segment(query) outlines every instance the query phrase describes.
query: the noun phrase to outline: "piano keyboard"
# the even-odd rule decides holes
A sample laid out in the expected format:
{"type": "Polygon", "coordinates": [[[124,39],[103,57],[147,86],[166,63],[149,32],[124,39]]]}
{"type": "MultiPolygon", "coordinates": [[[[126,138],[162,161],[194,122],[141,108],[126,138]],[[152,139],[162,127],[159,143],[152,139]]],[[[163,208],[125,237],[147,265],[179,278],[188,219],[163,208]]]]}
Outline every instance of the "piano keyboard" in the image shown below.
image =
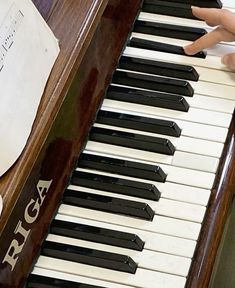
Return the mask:
{"type": "MultiPolygon", "coordinates": [[[[41,253],[27,282],[27,287],[39,287],[128,288],[132,287],[149,288],[180,288],[185,287],[207,206],[235,104],[234,88],[235,75],[219,62],[221,55],[235,50],[234,43],[222,43],[206,51],[205,58],[197,58],[184,55],[182,47],[191,41],[187,38],[195,31],[196,38],[212,29],[200,20],[182,18],[142,11],[139,16],[119,64],[90,134],[89,139],[72,175],[71,182],[67,188],[57,214],[52,222],[49,233],[41,249],[41,253]],[[183,26],[187,27],[178,32],[176,30],[183,26]]],[[[232,0],[223,0],[224,6],[235,12],[235,5],[232,0]]],[[[143,9],[153,2],[146,0],[143,9]]],[[[220,1],[214,1],[219,5],[220,1]]]]}

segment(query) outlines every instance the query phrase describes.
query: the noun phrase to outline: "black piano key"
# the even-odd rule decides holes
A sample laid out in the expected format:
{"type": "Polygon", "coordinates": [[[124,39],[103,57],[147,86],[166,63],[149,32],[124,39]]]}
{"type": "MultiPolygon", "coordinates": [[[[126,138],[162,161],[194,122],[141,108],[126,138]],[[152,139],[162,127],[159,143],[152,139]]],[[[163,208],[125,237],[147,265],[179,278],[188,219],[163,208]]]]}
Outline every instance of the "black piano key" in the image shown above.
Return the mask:
{"type": "Polygon", "coordinates": [[[186,96],[193,96],[194,92],[193,88],[192,87],[189,82],[182,80],[157,76],[138,73],[120,71],[116,71],[113,76],[113,80],[112,78],[113,83],[141,88],[175,94],[186,96]]]}
{"type": "MultiPolygon", "coordinates": [[[[102,211],[119,214],[126,215],[139,218],[145,220],[151,221],[154,216],[154,212],[149,205],[145,203],[108,196],[98,195],[93,193],[83,192],[71,190],[66,190],[64,194],[63,201],[64,204],[92,209],[102,211]]],[[[93,188],[94,183],[86,181],[81,181],[87,183],[87,186],[93,188]]],[[[101,186],[103,185],[98,185],[101,186]]]]}
{"type": "Polygon", "coordinates": [[[132,180],[123,179],[121,178],[108,176],[85,172],[78,171],[74,171],[71,180],[71,184],[80,186],[112,192],[120,194],[132,196],[140,198],[148,199],[158,201],[161,194],[155,185],[149,183],[139,182],[132,180]]]}
{"type": "Polygon", "coordinates": [[[145,0],[142,7],[142,11],[146,12],[159,14],[184,18],[195,19],[197,18],[192,14],[192,12],[191,5],[187,3],[182,3],[169,1],[153,0],[145,0]]]}
{"type": "MultiPolygon", "coordinates": [[[[220,0],[168,0],[168,2],[172,2],[185,3],[192,5],[190,6],[195,6],[207,8],[222,8],[222,4],[220,0]]],[[[156,1],[154,0],[150,1],[153,3],[156,1]]]]}
{"type": "MultiPolygon", "coordinates": [[[[63,203],[69,205],[82,207],[96,210],[119,214],[126,215],[139,218],[145,220],[151,221],[154,216],[154,212],[150,206],[146,203],[129,200],[108,196],[99,195],[92,193],[76,191],[69,189],[65,191],[63,199],[63,203]]],[[[88,185],[92,186],[94,183],[89,182],[88,185]]]]}
{"type": "MultiPolygon", "coordinates": [[[[92,209],[113,213],[126,215],[139,218],[150,221],[154,218],[154,212],[150,206],[146,203],[128,200],[122,199],[115,197],[99,195],[92,193],[76,191],[68,189],[64,194],[63,203],[65,204],[87,208],[92,209]]],[[[81,186],[85,185],[87,187],[94,188],[94,186],[97,182],[93,182],[86,179],[82,179],[78,182],[82,185],[81,186]]],[[[103,190],[107,189],[108,185],[98,183],[99,186],[103,186],[104,188],[103,190]]],[[[126,191],[121,192],[122,194],[126,192],[126,191]]],[[[111,192],[117,192],[116,190],[111,192]]],[[[138,193],[141,195],[145,196],[145,195],[138,193]]],[[[155,194],[151,196],[156,196],[155,194]]],[[[124,188],[126,189],[126,185],[124,188]]]]}
{"type": "Polygon", "coordinates": [[[144,246],[144,241],[141,240],[138,235],[130,233],[118,231],[110,229],[101,228],[93,226],[58,220],[54,219],[50,226],[50,233],[56,234],[62,236],[75,238],[93,242],[122,247],[139,251],[142,251],[144,246]]]}
{"type": "Polygon", "coordinates": [[[139,131],[153,132],[154,133],[163,134],[170,136],[174,136],[179,137],[181,132],[181,131],[177,124],[171,121],[166,120],[162,120],[140,116],[126,114],[102,110],[100,110],[98,114],[96,119],[96,123],[100,123],[115,126],[133,129],[137,129],[139,131]],[[171,133],[166,133],[169,131],[171,133]]]}
{"type": "Polygon", "coordinates": [[[187,65],[170,63],[158,61],[150,60],[139,58],[124,56],[122,56],[119,61],[118,67],[122,69],[124,69],[136,71],[153,74],[158,75],[166,76],[174,78],[178,78],[187,80],[198,81],[199,77],[199,75],[195,69],[194,67],[187,65]]]}
{"type": "Polygon", "coordinates": [[[164,172],[159,166],[155,165],[145,164],[126,160],[122,159],[118,159],[107,157],[90,154],[82,153],[79,158],[77,166],[79,167],[95,169],[103,171],[115,173],[124,175],[129,176],[133,176],[138,178],[147,179],[159,182],[165,182],[166,178],[166,174],[164,172]]]}
{"type": "Polygon", "coordinates": [[[27,283],[25,288],[103,288],[105,287],[91,285],[83,283],[73,282],[68,280],[64,280],[55,278],[33,274],[30,274],[27,280],[27,283]]]}
{"type": "MultiPolygon", "coordinates": [[[[151,106],[175,110],[183,111],[187,112],[189,108],[189,105],[185,98],[181,96],[173,94],[154,91],[141,90],[133,88],[116,86],[110,86],[106,95],[107,98],[120,101],[151,106]]],[[[148,131],[161,134],[170,135],[168,129],[164,134],[164,130],[159,131],[158,126],[154,127],[156,128],[152,127],[153,131],[148,131]]],[[[172,136],[179,136],[180,132],[177,127],[178,132],[174,131],[172,136]]],[[[151,122],[153,121],[148,120],[151,122]]]]}
{"type": "Polygon", "coordinates": [[[93,127],[90,132],[89,139],[93,141],[122,146],[153,152],[169,155],[173,155],[175,151],[175,148],[172,143],[168,139],[156,137],[149,136],[126,132],[109,129],[105,129],[97,127],[93,127]]]}
{"type": "MultiPolygon", "coordinates": [[[[119,99],[116,99],[116,100],[147,105],[152,106],[169,109],[181,111],[186,112],[188,111],[190,106],[184,97],[179,95],[161,92],[153,91],[139,90],[137,89],[127,88],[127,93],[124,92],[125,87],[120,87],[123,88],[121,95],[119,93],[119,99]],[[130,93],[129,91],[133,91],[130,93]]],[[[109,95],[107,98],[111,98],[109,95]]]]}
{"type": "Polygon", "coordinates": [[[140,48],[157,51],[163,52],[180,55],[191,57],[202,58],[206,58],[206,54],[202,51],[199,52],[193,55],[187,55],[184,50],[183,47],[175,45],[168,44],[155,41],[148,40],[134,37],[132,37],[129,43],[130,46],[133,47],[140,48]]]}
{"type": "Polygon", "coordinates": [[[54,242],[50,241],[45,241],[42,246],[41,251],[41,255],[52,257],[69,261],[100,267],[119,271],[126,272],[134,274],[137,268],[137,264],[133,261],[131,257],[125,255],[114,253],[93,249],[86,248],[77,246],[59,243],[54,242]]]}
{"type": "Polygon", "coordinates": [[[166,37],[180,39],[191,41],[194,41],[206,34],[207,32],[205,29],[201,28],[190,27],[178,25],[162,23],[154,22],[147,21],[137,20],[134,25],[134,32],[137,32],[141,33],[154,35],[166,37]]]}

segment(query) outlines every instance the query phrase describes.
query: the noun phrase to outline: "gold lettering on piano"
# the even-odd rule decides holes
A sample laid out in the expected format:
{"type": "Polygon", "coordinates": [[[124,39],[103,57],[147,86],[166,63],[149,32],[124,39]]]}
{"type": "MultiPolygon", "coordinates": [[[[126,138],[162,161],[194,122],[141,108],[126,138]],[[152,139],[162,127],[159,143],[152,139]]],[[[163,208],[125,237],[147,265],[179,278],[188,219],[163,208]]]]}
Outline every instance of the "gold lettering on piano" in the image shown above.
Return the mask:
{"type": "Polygon", "coordinates": [[[40,211],[40,204],[38,202],[38,198],[36,201],[33,199],[31,199],[25,210],[24,215],[25,221],[30,224],[32,224],[37,218],[40,211]],[[33,213],[35,210],[35,214],[34,216],[30,216],[29,210],[31,205],[34,204],[33,208],[31,210],[33,213]]]}
{"type": "Polygon", "coordinates": [[[23,226],[25,222],[25,224],[31,224],[35,222],[40,212],[40,209],[43,203],[47,193],[51,185],[52,181],[53,180],[47,181],[39,180],[37,186],[38,198],[36,199],[31,198],[29,202],[27,204],[24,211],[24,217],[23,221],[19,220],[14,231],[15,237],[12,241],[2,262],[3,263],[8,263],[11,267],[12,272],[19,258],[19,255],[23,249],[24,246],[31,230],[31,229],[26,230],[23,226]]]}

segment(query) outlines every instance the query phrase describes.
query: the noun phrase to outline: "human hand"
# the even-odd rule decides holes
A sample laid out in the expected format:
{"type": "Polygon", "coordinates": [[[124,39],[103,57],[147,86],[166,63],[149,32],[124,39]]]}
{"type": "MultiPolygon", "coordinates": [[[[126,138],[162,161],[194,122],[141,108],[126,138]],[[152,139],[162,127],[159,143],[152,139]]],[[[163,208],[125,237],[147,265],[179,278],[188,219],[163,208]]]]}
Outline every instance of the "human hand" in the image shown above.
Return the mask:
{"type": "MultiPolygon", "coordinates": [[[[216,28],[195,41],[191,44],[184,47],[185,53],[189,55],[193,55],[206,48],[208,48],[222,41],[229,42],[235,41],[235,14],[230,11],[225,9],[207,8],[192,7],[192,11],[194,16],[205,21],[208,25],[213,27],[217,26],[216,28]]],[[[231,53],[223,56],[222,59],[222,63],[229,67],[230,69],[235,70],[235,53],[231,53]]]]}

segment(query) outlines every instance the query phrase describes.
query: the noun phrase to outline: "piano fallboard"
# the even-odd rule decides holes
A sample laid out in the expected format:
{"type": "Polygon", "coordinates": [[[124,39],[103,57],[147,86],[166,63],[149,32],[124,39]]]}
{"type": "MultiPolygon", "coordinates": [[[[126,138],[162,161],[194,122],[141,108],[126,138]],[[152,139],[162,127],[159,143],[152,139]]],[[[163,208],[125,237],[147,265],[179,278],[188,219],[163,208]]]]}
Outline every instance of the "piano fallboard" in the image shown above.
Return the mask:
{"type": "Polygon", "coordinates": [[[34,1],[38,8],[59,40],[61,51],[53,70],[43,96],[28,144],[17,163],[0,179],[0,192],[3,198],[4,206],[0,224],[0,241],[1,245],[0,258],[0,287],[22,287],[41,244],[53,215],[60,202],[61,195],[68,182],[73,167],[92,124],[108,83],[117,64],[118,59],[140,6],[140,1],[130,1],[126,2],[113,0],[109,1],[84,1],[34,1]]]}

